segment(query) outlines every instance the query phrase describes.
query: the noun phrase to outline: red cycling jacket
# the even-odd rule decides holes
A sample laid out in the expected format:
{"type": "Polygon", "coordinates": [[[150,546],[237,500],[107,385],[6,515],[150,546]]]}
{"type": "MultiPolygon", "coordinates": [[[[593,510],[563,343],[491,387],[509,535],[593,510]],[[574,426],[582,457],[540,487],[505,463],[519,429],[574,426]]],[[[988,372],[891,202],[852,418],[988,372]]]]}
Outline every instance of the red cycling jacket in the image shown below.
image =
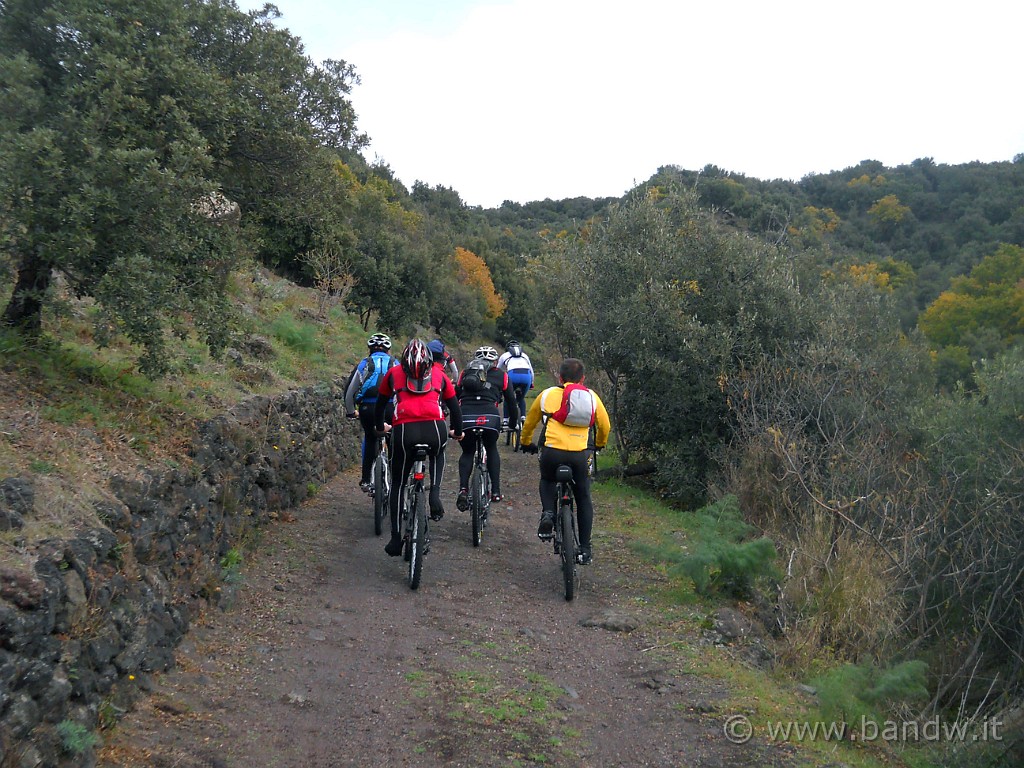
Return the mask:
{"type": "Polygon", "coordinates": [[[392,424],[397,425],[411,422],[444,420],[444,415],[441,408],[441,401],[455,398],[455,389],[450,379],[436,366],[431,366],[431,386],[429,391],[423,393],[413,392],[408,389],[408,378],[403,368],[399,365],[393,367],[381,378],[378,389],[380,397],[387,398],[395,395],[395,414],[392,424]]]}

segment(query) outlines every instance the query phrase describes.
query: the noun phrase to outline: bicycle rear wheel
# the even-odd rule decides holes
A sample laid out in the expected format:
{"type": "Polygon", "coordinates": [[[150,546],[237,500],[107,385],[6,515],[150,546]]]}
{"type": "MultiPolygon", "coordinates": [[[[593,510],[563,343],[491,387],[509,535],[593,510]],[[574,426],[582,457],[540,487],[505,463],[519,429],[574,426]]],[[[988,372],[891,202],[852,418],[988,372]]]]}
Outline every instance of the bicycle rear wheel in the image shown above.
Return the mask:
{"type": "Polygon", "coordinates": [[[470,505],[472,532],[472,543],[474,547],[478,547],[482,541],[483,519],[483,514],[485,499],[485,492],[482,467],[475,462],[470,481],[471,493],[470,505]]]}
{"type": "Polygon", "coordinates": [[[426,547],[427,507],[426,491],[422,488],[417,488],[414,493],[414,501],[411,511],[411,533],[409,541],[409,584],[411,589],[417,589],[420,583],[422,575],[423,563],[426,547]]]}
{"type": "Polygon", "coordinates": [[[561,535],[560,554],[566,600],[570,601],[574,598],[576,582],[576,566],[577,552],[573,519],[573,512],[571,504],[563,504],[560,509],[559,522],[561,535]]]}
{"type": "Polygon", "coordinates": [[[373,472],[373,481],[374,529],[375,535],[380,536],[383,531],[383,523],[388,510],[388,501],[389,489],[387,460],[381,453],[375,461],[373,472]]]}

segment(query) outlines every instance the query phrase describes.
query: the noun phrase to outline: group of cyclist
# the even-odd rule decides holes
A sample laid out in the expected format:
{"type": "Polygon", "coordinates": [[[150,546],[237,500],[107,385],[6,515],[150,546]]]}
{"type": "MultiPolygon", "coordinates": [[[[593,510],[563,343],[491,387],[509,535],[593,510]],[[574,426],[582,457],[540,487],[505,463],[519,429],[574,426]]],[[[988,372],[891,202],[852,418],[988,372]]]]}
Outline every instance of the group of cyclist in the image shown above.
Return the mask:
{"type": "MultiPolygon", "coordinates": [[[[386,334],[375,333],[367,340],[368,354],[351,373],[345,393],[346,416],[359,419],[364,433],[360,488],[371,493],[370,473],[377,456],[379,435],[390,433],[391,475],[397,487],[401,487],[413,466],[415,445],[428,445],[431,483],[429,507],[431,520],[441,520],[445,513],[441,496],[445,467],[445,450],[450,437],[460,443],[462,451],[458,464],[459,488],[455,503],[460,510],[468,509],[468,486],[478,440],[484,444],[491,484],[491,502],[502,501],[497,440],[502,429],[522,425],[522,451],[540,454],[540,496],[542,511],[537,534],[542,539],[551,539],[556,499],[555,471],[560,463],[572,467],[579,522],[581,561],[588,564],[592,557],[591,537],[593,518],[588,459],[591,450],[605,447],[611,429],[608,414],[596,393],[582,386],[585,378],[583,362],[568,357],[559,368],[559,384],[541,391],[527,412],[525,398],[534,385],[533,364],[517,340],[509,339],[502,355],[492,346],[480,346],[461,372],[441,340],[411,339],[397,358],[391,355],[392,341],[386,334]],[[570,395],[589,409],[589,421],[565,417],[570,395]],[[541,427],[536,443],[532,435],[541,427]]],[[[390,494],[391,537],[384,550],[393,557],[402,554],[403,544],[399,528],[401,493],[390,494]]]]}

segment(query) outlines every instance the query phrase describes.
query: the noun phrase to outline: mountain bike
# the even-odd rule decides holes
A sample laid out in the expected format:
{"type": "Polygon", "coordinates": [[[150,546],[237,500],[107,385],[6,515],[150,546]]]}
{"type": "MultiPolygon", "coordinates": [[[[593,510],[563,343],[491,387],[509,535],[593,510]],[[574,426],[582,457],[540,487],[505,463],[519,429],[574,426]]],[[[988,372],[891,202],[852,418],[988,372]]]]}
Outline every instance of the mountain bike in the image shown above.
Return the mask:
{"type": "MultiPolygon", "coordinates": [[[[565,598],[568,602],[574,598],[577,584],[577,565],[583,562],[576,521],[573,476],[572,467],[562,464],[556,468],[556,487],[557,507],[553,532],[555,554],[559,555],[565,590],[565,598]]],[[[587,461],[587,473],[594,478],[597,473],[597,451],[590,450],[587,461]]]]}
{"type": "Polygon", "coordinates": [[[525,416],[520,416],[515,425],[508,425],[506,428],[506,446],[511,445],[513,448],[513,452],[518,452],[521,447],[522,426],[525,420],[525,416]]]}
{"type": "Polygon", "coordinates": [[[389,499],[391,491],[391,481],[389,447],[389,442],[386,436],[379,436],[379,451],[371,470],[371,474],[374,517],[374,532],[378,537],[382,534],[385,520],[389,510],[389,499]]]}
{"type": "Polygon", "coordinates": [[[409,564],[408,580],[411,589],[417,589],[421,581],[424,556],[429,549],[429,540],[427,528],[428,491],[425,484],[428,444],[417,444],[413,446],[414,462],[408,479],[402,489],[402,498],[400,528],[403,536],[403,557],[409,564]]]}
{"type": "MultiPolygon", "coordinates": [[[[518,421],[515,425],[507,424],[506,446],[513,445],[513,452],[518,452],[521,445],[522,426],[525,420],[525,412],[521,408],[518,421]]],[[[512,388],[515,393],[517,402],[525,404],[525,394],[529,389],[524,385],[516,385],[512,388]]]]}
{"type": "Polygon", "coordinates": [[[490,503],[491,489],[489,473],[486,466],[487,456],[486,449],[483,444],[483,429],[471,429],[466,431],[476,434],[476,445],[472,469],[469,484],[469,500],[472,536],[472,543],[475,548],[481,544],[483,528],[486,527],[490,503]]]}
{"type": "Polygon", "coordinates": [[[576,567],[579,556],[579,541],[576,523],[573,490],[573,475],[571,467],[563,464],[558,466],[556,472],[556,491],[558,500],[554,528],[554,551],[560,558],[566,601],[574,599],[576,587],[576,567]]]}

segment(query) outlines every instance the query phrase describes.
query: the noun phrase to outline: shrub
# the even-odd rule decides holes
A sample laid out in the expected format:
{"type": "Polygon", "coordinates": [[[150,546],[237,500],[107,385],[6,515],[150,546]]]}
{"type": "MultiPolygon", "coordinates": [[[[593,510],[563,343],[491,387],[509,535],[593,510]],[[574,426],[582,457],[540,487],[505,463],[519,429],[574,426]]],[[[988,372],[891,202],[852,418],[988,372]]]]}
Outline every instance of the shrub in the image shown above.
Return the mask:
{"type": "Polygon", "coordinates": [[[665,554],[660,557],[674,563],[673,568],[692,580],[698,593],[706,595],[718,593],[734,597],[749,597],[758,578],[779,576],[773,562],[777,556],[774,544],[766,537],[750,538],[756,529],[743,521],[736,496],[728,496],[692,514],[696,526],[695,539],[697,543],[693,552],[677,551],[665,554]]]}
{"type": "Polygon", "coordinates": [[[62,748],[68,753],[74,755],[80,755],[94,748],[99,743],[99,737],[81,724],[71,720],[64,720],[57,725],[56,729],[61,739],[62,748]]]}
{"type": "Polygon", "coordinates": [[[271,331],[275,337],[290,348],[298,352],[306,354],[314,352],[319,348],[318,333],[317,328],[310,324],[299,322],[294,316],[284,311],[272,322],[271,331]]]}
{"type": "Polygon", "coordinates": [[[845,665],[832,670],[812,680],[811,684],[816,688],[822,712],[827,721],[858,727],[863,723],[871,722],[879,726],[889,713],[902,704],[926,700],[929,694],[925,684],[927,666],[922,660],[905,661],[886,670],[870,665],[845,665]]]}

